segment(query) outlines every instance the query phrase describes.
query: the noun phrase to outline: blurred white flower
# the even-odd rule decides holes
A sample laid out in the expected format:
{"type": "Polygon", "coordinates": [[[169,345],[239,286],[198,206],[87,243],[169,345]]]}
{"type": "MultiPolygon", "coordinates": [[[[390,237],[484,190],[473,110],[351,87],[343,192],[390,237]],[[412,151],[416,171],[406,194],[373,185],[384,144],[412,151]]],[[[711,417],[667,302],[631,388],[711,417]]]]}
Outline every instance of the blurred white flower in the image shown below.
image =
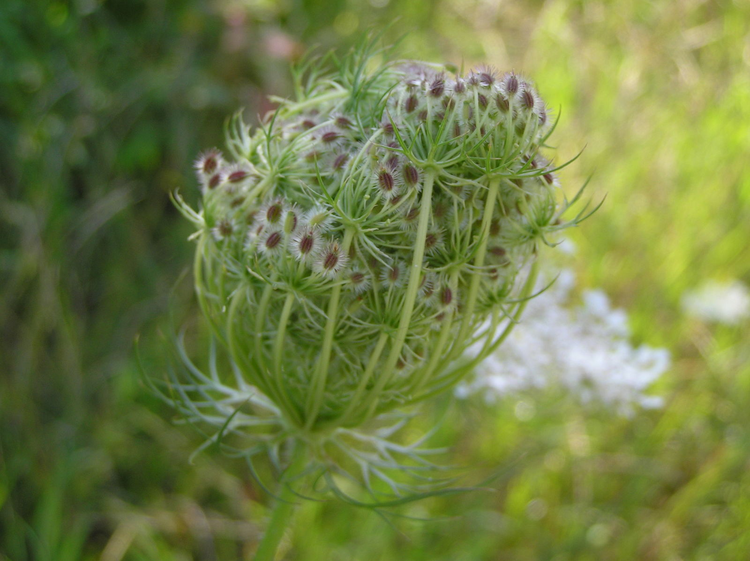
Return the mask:
{"type": "Polygon", "coordinates": [[[460,397],[481,391],[489,401],[495,400],[505,395],[525,390],[550,386],[561,386],[585,403],[595,401],[605,404],[622,414],[631,414],[635,406],[653,408],[662,406],[662,398],[643,393],[670,367],[670,356],[667,350],[645,346],[635,347],[631,344],[626,312],[611,308],[607,295],[601,290],[584,291],[582,304],[570,305],[570,293],[576,281],[572,272],[563,271],[551,288],[529,302],[520,322],[500,348],[477,368],[475,375],[456,389],[460,397]]]}
{"type": "Polygon", "coordinates": [[[737,280],[726,282],[710,281],[695,290],[685,293],[682,299],[682,306],[685,312],[689,315],[705,321],[734,325],[739,323],[750,316],[750,292],[747,286],[737,280]]]}

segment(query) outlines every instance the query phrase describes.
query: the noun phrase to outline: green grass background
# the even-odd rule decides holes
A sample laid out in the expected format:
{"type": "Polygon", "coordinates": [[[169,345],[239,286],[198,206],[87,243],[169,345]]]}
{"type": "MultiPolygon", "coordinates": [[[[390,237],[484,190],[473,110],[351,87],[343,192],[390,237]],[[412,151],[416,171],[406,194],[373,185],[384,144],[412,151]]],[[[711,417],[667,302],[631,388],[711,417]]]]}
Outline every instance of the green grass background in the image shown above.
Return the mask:
{"type": "MultiPolygon", "coordinates": [[[[708,279],[750,279],[750,22],[750,4],[740,0],[495,2],[483,0],[348,0],[74,0],[5,0],[0,7],[0,561],[249,560],[267,513],[268,499],[240,463],[209,451],[188,465],[187,457],[200,441],[196,431],[173,424],[174,413],[156,401],[138,380],[132,340],[141,333],[144,362],[157,369],[167,351],[157,332],[168,312],[171,289],[190,261],[189,229],[170,204],[168,194],[178,188],[193,202],[197,197],[190,163],[200,149],[221,143],[222,119],[244,105],[250,117],[269,108],[264,95],[289,93],[288,62],[311,44],[343,48],[368,29],[392,24],[385,36],[402,40],[406,56],[470,64],[484,62],[532,76],[548,104],[563,109],[555,139],[560,161],[586,150],[561,176],[569,194],[593,172],[589,195],[607,202],[572,238],[579,248],[574,265],[583,286],[602,286],[630,314],[635,341],[670,348],[674,365],[654,389],[666,398],[665,408],[623,419],[602,407],[584,408],[558,391],[524,395],[489,407],[479,399],[456,405],[438,438],[456,444],[448,460],[508,468],[490,490],[419,503],[398,513],[433,518],[427,523],[394,518],[391,526],[374,514],[333,503],[305,503],[284,545],[285,560],[741,560],[750,558],[750,350],[747,327],[710,326],[685,317],[679,308],[682,292],[708,279]]],[[[178,301],[189,302],[189,287],[177,291],[178,301]]]]}

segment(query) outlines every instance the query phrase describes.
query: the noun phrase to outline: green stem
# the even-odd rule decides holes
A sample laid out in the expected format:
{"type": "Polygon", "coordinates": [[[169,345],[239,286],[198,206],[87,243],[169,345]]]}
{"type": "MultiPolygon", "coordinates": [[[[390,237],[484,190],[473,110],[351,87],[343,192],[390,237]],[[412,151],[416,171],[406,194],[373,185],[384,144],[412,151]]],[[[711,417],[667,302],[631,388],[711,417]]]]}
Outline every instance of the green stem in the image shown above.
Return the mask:
{"type": "Polygon", "coordinates": [[[286,297],[281,315],[274,345],[273,358],[273,374],[276,385],[280,395],[284,401],[288,410],[293,416],[295,424],[300,424],[301,422],[295,406],[289,397],[283,380],[284,374],[282,370],[282,360],[284,343],[287,326],[295,299],[294,293],[288,293],[286,297]]]}
{"type": "Polygon", "coordinates": [[[309,107],[315,106],[325,102],[347,97],[351,93],[347,90],[339,90],[331,93],[320,95],[292,105],[285,111],[286,117],[303,111],[309,107]]]}
{"type": "Polygon", "coordinates": [[[480,352],[475,358],[438,379],[427,385],[424,393],[413,398],[412,402],[422,401],[440,393],[459,382],[464,376],[470,372],[505,341],[513,329],[517,325],[524,310],[529,301],[529,297],[535,285],[538,270],[535,262],[526,281],[515,310],[503,332],[480,352]]]}
{"type": "Polygon", "coordinates": [[[283,410],[283,405],[270,382],[266,378],[264,370],[257,362],[257,356],[253,361],[252,355],[243,343],[245,339],[237,332],[242,330],[241,320],[238,316],[239,307],[243,300],[247,298],[247,290],[239,286],[229,306],[226,328],[228,345],[232,358],[243,374],[252,384],[257,387],[283,410]]]}
{"type": "Polygon", "coordinates": [[[255,323],[255,344],[256,358],[262,369],[264,378],[270,374],[270,369],[267,364],[264,352],[264,347],[263,342],[266,324],[267,314],[268,309],[272,295],[273,289],[272,284],[266,284],[256,312],[255,323]]]}
{"type": "MultiPolygon", "coordinates": [[[[490,226],[499,187],[500,179],[495,178],[490,181],[483,219],[480,242],[475,256],[474,263],[475,270],[472,275],[471,282],[466,301],[463,320],[456,341],[462,342],[469,336],[469,332],[473,317],[481,279],[483,274],[481,270],[483,266],[490,234],[490,226]]],[[[458,344],[448,361],[455,359],[457,350],[463,350],[462,346],[458,344]]]]}
{"type": "Polygon", "coordinates": [[[247,211],[253,204],[257,203],[258,198],[264,194],[263,191],[275,180],[275,174],[273,170],[269,169],[269,173],[259,182],[255,185],[245,198],[245,202],[241,205],[240,210],[243,212],[247,211]]]}
{"type": "MultiPolygon", "coordinates": [[[[342,286],[341,282],[336,282],[332,290],[327,311],[327,318],[322,348],[310,386],[311,390],[308,398],[306,416],[305,430],[309,430],[315,422],[323,401],[334,334],[337,324],[339,300],[342,286]]],[[[352,228],[347,228],[345,232],[342,247],[343,252],[347,254],[355,232],[352,228]]]]}
{"type": "Polygon", "coordinates": [[[289,481],[299,475],[304,469],[306,461],[306,448],[303,444],[298,442],[295,447],[290,465],[284,473],[279,484],[278,498],[275,502],[269,524],[256,552],[254,561],[274,561],[280,543],[286,528],[290,523],[297,498],[290,486],[289,481]]]}
{"type": "Polygon", "coordinates": [[[283,351],[283,345],[285,337],[287,324],[291,313],[295,297],[293,293],[288,293],[286,297],[281,315],[274,345],[274,372],[276,376],[280,376],[281,366],[283,351]]]}
{"type": "Polygon", "coordinates": [[[388,333],[381,333],[375,348],[371,355],[361,380],[345,412],[341,416],[340,423],[343,427],[348,422],[355,408],[359,407],[361,398],[374,371],[377,363],[388,339],[388,333]]]}
{"type": "MultiPolygon", "coordinates": [[[[444,319],[444,323],[441,329],[437,345],[432,349],[432,353],[429,361],[426,367],[416,376],[414,385],[410,391],[410,395],[417,395],[425,383],[432,375],[439,363],[445,364],[443,357],[446,352],[450,353],[452,349],[451,345],[456,341],[449,343],[448,339],[450,335],[453,323],[454,315],[454,311],[448,311],[444,319]]],[[[458,275],[457,271],[451,275],[450,286],[455,286],[458,275]]]]}
{"type": "Polygon", "coordinates": [[[207,301],[206,294],[209,291],[204,287],[205,280],[203,271],[205,254],[206,237],[207,235],[205,232],[200,235],[194,259],[194,284],[196,296],[201,310],[203,314],[207,319],[211,327],[213,332],[222,343],[226,344],[226,339],[219,324],[216,320],[215,316],[207,301]]]}
{"type": "Polygon", "coordinates": [[[383,371],[372,391],[368,395],[362,407],[367,411],[366,418],[372,417],[379,402],[379,397],[386,385],[392,378],[397,362],[401,355],[412,318],[412,314],[419,287],[421,277],[425,247],[425,242],[431,214],[431,201],[434,181],[436,173],[431,171],[426,174],[424,187],[422,193],[418,227],[408,283],[397,332],[383,371]]]}

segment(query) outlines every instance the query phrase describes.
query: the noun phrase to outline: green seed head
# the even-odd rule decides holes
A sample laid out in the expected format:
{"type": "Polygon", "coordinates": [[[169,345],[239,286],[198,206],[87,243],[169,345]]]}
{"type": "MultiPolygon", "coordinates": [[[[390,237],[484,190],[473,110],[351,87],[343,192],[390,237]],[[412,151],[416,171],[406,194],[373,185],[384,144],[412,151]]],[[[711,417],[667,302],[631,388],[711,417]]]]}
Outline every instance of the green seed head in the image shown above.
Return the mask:
{"type": "Polygon", "coordinates": [[[196,284],[204,310],[244,380],[274,403],[290,433],[311,437],[341,428],[355,427],[387,411],[416,402],[450,388],[500,342],[504,321],[519,310],[530,283],[529,272],[539,245],[570,223],[562,223],[555,168],[539,153],[551,130],[546,106],[532,84],[513,73],[502,75],[484,66],[459,77],[441,65],[381,63],[360,60],[327,73],[321,68],[298,82],[296,101],[279,100],[279,108],[253,130],[235,116],[228,130],[228,156],[211,149],[195,162],[204,200],[200,212],[185,211],[199,227],[196,284]],[[462,357],[469,344],[483,349],[472,362],[462,357]]]}

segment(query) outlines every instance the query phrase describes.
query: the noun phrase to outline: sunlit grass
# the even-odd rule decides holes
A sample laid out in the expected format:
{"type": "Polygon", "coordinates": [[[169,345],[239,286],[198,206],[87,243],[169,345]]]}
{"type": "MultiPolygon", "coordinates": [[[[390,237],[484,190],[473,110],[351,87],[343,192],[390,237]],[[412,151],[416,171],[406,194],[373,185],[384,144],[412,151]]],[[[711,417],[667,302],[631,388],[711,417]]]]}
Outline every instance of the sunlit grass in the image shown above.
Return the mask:
{"type": "MultiPolygon", "coordinates": [[[[0,122],[14,149],[0,150],[8,188],[2,195],[2,354],[4,362],[0,392],[0,560],[48,559],[161,560],[249,558],[269,500],[250,479],[243,465],[208,452],[189,465],[186,460],[200,438],[150,412],[156,403],[138,383],[130,346],[131,336],[165,308],[168,292],[190,250],[167,202],[167,191],[179,186],[190,195],[190,161],[199,146],[218,142],[219,131],[206,131],[207,113],[227,115],[236,104],[258,103],[261,88],[278,92],[286,64],[267,57],[260,30],[284,30],[307,43],[348,42],[369,23],[396,21],[390,35],[405,33],[404,49],[421,58],[490,63],[533,76],[545,100],[563,110],[555,136],[563,162],[585,146],[584,155],[561,175],[570,194],[593,173],[589,195],[604,206],[572,236],[578,247],[574,265],[584,286],[603,287],[629,313],[636,341],[670,348],[674,366],[654,390],[666,396],[666,407],[627,419],[598,408],[585,409],[561,393],[527,394],[489,408],[480,399],[456,405],[437,439],[456,443],[451,460],[483,466],[483,473],[507,465],[491,491],[420,503],[398,513],[432,520],[426,523],[393,518],[394,528],[372,513],[324,503],[302,506],[287,546],[289,560],[521,560],[744,559],[750,549],[750,407],[750,352],[747,327],[710,326],[686,318],[679,307],[682,293],[708,279],[750,279],[750,134],[750,8],[740,2],[500,2],[435,2],[352,3],[343,8],[321,3],[290,15],[274,3],[217,3],[214,11],[185,7],[164,23],[170,8],[156,3],[149,13],[81,16],[52,7],[18,26],[20,7],[0,25],[3,49],[14,63],[1,67],[6,83],[23,82],[3,106],[11,117],[0,122]],[[144,36],[164,50],[128,59],[118,47],[135,49],[144,36]],[[114,105],[96,106],[101,97],[66,96],[66,83],[85,93],[93,82],[114,105]],[[99,58],[74,49],[77,24],[99,58]],[[40,37],[46,33],[67,46],[56,59],[40,37]],[[85,17],[93,17],[112,39],[85,27],[85,17]],[[105,74],[99,61],[107,57],[121,76],[105,74]],[[246,55],[231,50],[244,30],[246,55]],[[93,140],[84,134],[91,123],[79,116],[94,115],[93,140]],[[87,210],[110,213],[100,225],[87,210]]],[[[159,367],[160,342],[155,335],[144,347],[145,363],[159,367]]]]}

